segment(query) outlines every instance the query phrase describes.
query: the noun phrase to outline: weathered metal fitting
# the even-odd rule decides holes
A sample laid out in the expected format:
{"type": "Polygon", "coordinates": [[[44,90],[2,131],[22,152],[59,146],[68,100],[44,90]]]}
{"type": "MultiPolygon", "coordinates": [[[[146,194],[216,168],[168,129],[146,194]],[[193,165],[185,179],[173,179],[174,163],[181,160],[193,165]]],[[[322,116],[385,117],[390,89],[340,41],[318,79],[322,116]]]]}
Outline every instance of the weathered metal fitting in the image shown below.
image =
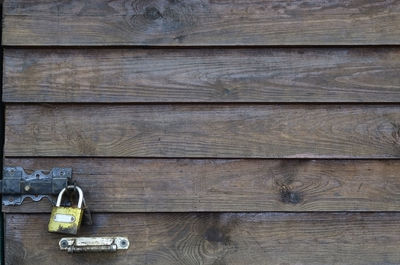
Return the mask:
{"type": "Polygon", "coordinates": [[[4,197],[2,198],[3,205],[20,205],[25,198],[30,198],[34,201],[39,201],[43,198],[48,198],[54,205],[54,199],[50,196],[54,195],[58,195],[63,188],[67,187],[72,177],[72,168],[54,168],[47,174],[41,170],[34,171],[32,174],[27,174],[22,167],[3,167],[3,178],[0,182],[0,191],[4,197]]]}
{"type": "Polygon", "coordinates": [[[115,252],[119,250],[127,250],[130,244],[128,238],[124,237],[70,237],[68,238],[62,238],[59,243],[60,250],[66,251],[69,253],[96,252],[115,252]]]}

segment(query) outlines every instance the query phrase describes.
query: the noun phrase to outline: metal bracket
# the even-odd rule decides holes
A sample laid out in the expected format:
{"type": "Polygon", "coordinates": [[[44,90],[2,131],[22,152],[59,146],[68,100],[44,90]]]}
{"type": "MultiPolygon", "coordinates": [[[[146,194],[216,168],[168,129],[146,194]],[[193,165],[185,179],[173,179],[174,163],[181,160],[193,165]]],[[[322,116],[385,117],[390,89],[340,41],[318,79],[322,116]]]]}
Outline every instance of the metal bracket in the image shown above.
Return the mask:
{"type": "Polygon", "coordinates": [[[54,205],[54,200],[50,195],[58,195],[59,192],[68,185],[71,180],[72,174],[72,168],[54,168],[47,174],[40,170],[35,171],[31,174],[27,174],[22,167],[3,167],[3,178],[0,182],[2,197],[2,201],[3,205],[21,205],[25,198],[30,198],[34,201],[39,201],[43,198],[48,198],[54,205]]]}
{"type": "Polygon", "coordinates": [[[72,237],[68,238],[63,238],[59,241],[59,245],[60,249],[71,253],[94,252],[115,252],[118,250],[125,250],[129,248],[129,242],[128,238],[124,237],[72,237]]]}

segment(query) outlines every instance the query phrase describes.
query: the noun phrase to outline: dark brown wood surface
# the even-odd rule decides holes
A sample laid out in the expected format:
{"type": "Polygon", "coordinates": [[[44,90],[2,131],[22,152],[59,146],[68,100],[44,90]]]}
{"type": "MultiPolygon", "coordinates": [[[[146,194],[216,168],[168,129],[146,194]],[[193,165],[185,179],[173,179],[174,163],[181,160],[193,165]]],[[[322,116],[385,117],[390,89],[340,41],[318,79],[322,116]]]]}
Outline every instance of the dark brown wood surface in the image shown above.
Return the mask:
{"type": "Polygon", "coordinates": [[[4,0],[3,45],[29,45],[33,46],[48,45],[97,45],[101,46],[114,45],[193,45],[197,46],[210,45],[226,45],[230,46],[247,45],[359,45],[400,44],[400,2],[387,0],[378,1],[360,0],[331,1],[319,0],[301,0],[297,1],[283,0],[216,0],[190,0],[184,1],[162,0],[118,0],[114,1],[100,0],[96,1],[84,0],[61,1],[45,0],[4,0]]]}
{"type": "MultiPolygon", "coordinates": [[[[16,165],[23,166],[26,170],[47,169],[54,167],[72,167],[74,180],[85,190],[85,197],[92,212],[162,212],[225,211],[229,212],[250,211],[400,211],[400,162],[393,160],[271,160],[255,159],[230,160],[190,159],[153,159],[51,158],[5,159],[5,165],[12,166],[16,165]]],[[[45,200],[41,204],[29,200],[21,207],[3,207],[3,211],[12,212],[49,212],[52,206],[45,200]]]]}
{"type": "Polygon", "coordinates": [[[284,49],[280,48],[256,49],[29,49],[5,49],[4,58],[4,75],[3,100],[7,102],[234,102],[400,102],[400,48],[318,48],[284,49]]]}
{"type": "Polygon", "coordinates": [[[20,104],[6,106],[5,156],[58,156],[148,157],[257,158],[400,158],[400,107],[396,105],[217,105],[110,105],[92,104],[88,105],[48,104],[20,104]]]}
{"type": "Polygon", "coordinates": [[[5,243],[6,265],[44,264],[58,264],[63,265],[76,264],[117,265],[136,264],[169,265],[198,264],[241,265],[245,264],[260,265],[280,265],[285,264],[308,265],[344,264],[361,265],[391,265],[400,264],[400,213],[236,213],[219,213],[202,214],[187,213],[183,214],[97,214],[93,215],[95,226],[82,226],[81,235],[87,236],[116,235],[128,237],[131,245],[129,250],[116,253],[78,254],[68,254],[58,249],[58,242],[63,235],[51,234],[46,231],[49,216],[45,214],[7,214],[5,235],[8,239],[5,243]]]}
{"type": "Polygon", "coordinates": [[[72,167],[74,180],[84,189],[86,201],[93,213],[93,226],[83,225],[78,236],[128,236],[131,243],[129,250],[110,254],[102,253],[69,255],[58,250],[58,242],[63,235],[47,233],[50,205],[46,200],[38,202],[27,201],[20,207],[4,207],[5,264],[82,265],[136,264],[167,265],[199,264],[212,265],[400,265],[400,0],[338,0],[113,0],[3,0],[2,40],[4,45],[3,99],[6,103],[4,165],[22,166],[27,170],[72,167]]]}

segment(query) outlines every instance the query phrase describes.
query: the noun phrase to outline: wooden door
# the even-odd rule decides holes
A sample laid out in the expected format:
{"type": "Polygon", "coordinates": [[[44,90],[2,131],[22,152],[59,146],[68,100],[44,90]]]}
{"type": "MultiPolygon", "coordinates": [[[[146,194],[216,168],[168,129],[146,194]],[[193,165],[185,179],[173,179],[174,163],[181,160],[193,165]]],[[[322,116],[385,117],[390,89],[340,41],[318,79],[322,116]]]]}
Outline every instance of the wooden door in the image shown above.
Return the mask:
{"type": "Polygon", "coordinates": [[[4,165],[21,166],[28,170],[72,167],[74,180],[82,187],[93,214],[94,225],[81,227],[80,236],[120,235],[129,237],[131,244],[129,250],[111,254],[68,254],[58,250],[58,240],[63,236],[47,233],[47,226],[51,205],[47,201],[35,202],[27,201],[19,207],[3,207],[5,232],[5,264],[184,264],[235,265],[254,264],[283,265],[352,264],[357,265],[400,264],[400,47],[400,1],[247,0],[69,0],[5,0],[3,4],[3,35],[4,54],[3,100],[5,104],[5,130],[4,165]]]}

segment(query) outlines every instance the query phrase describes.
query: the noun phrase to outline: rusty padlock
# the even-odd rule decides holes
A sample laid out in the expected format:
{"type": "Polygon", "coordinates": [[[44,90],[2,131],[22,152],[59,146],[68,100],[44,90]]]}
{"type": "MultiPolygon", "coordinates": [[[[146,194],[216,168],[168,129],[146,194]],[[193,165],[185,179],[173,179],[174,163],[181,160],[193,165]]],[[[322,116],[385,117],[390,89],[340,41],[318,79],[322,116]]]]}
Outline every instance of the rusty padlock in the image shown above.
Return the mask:
{"type": "Polygon", "coordinates": [[[58,196],[56,204],[53,208],[51,213],[51,217],[48,226],[48,232],[60,233],[65,234],[76,235],[82,221],[83,214],[84,210],[82,207],[83,201],[84,199],[82,190],[80,187],[73,185],[69,185],[60,192],[58,196]],[[77,207],[62,207],[61,204],[62,198],[64,194],[67,189],[72,189],[78,191],[79,197],[77,207]]]}

